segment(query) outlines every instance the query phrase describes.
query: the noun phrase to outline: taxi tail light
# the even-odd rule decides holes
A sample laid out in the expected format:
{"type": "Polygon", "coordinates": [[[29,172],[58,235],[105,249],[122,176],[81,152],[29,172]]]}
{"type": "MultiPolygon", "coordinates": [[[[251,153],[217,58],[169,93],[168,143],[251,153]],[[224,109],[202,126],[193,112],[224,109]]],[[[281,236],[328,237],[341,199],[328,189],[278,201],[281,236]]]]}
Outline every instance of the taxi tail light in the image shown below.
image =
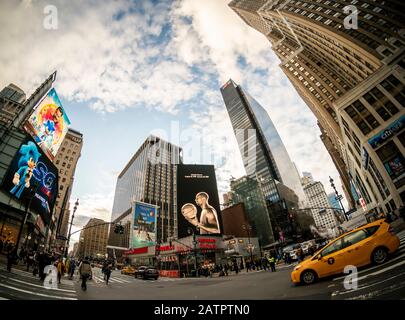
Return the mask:
{"type": "Polygon", "coordinates": [[[391,235],[395,235],[396,234],[392,226],[390,226],[388,230],[388,231],[391,235]]]}

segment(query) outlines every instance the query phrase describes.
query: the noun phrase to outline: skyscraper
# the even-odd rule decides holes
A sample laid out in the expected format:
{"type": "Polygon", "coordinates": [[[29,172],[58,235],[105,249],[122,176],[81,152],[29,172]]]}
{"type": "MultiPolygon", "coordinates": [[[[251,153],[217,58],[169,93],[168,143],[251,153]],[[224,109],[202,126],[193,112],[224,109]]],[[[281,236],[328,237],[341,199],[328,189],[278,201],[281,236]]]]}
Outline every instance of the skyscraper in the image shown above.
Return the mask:
{"type": "Polygon", "coordinates": [[[110,234],[108,243],[110,247],[124,248],[129,248],[131,241],[130,236],[133,217],[132,206],[134,201],[139,201],[152,204],[158,206],[156,240],[166,241],[168,237],[177,237],[177,199],[176,176],[176,164],[182,163],[182,149],[156,136],[150,135],[145,141],[118,176],[113,205],[111,221],[115,223],[121,223],[124,227],[124,234],[115,234],[110,228],[110,234]]]}
{"type": "Polygon", "coordinates": [[[319,227],[332,229],[337,227],[338,223],[334,214],[334,209],[328,209],[332,206],[329,203],[324,187],[322,183],[318,181],[312,181],[304,186],[304,192],[306,193],[309,204],[312,209],[311,210],[316,226],[319,227]]]}
{"type": "Polygon", "coordinates": [[[341,175],[346,195],[350,204],[354,205],[350,183],[354,182],[371,210],[380,204],[385,212],[395,210],[405,202],[405,170],[403,134],[405,107],[404,86],[405,82],[404,57],[405,30],[403,22],[405,17],[405,3],[398,1],[335,1],[325,0],[311,1],[233,0],[228,4],[247,24],[265,35],[272,44],[272,48],[281,61],[280,66],[300,95],[317,118],[322,133],[321,138],[341,175]],[[381,138],[387,130],[391,132],[389,138],[381,138]]]}
{"type": "Polygon", "coordinates": [[[305,197],[297,171],[289,156],[283,143],[266,110],[240,86],[236,84],[233,80],[229,80],[221,89],[222,94],[238,143],[247,175],[249,177],[253,179],[259,179],[263,189],[265,196],[268,200],[277,201],[279,197],[276,186],[275,180],[285,185],[296,193],[301,203],[305,203],[305,197]]]}
{"type": "MultiPolygon", "coordinates": [[[[59,171],[59,192],[55,204],[55,213],[50,227],[51,229],[51,242],[54,242],[57,237],[67,238],[68,228],[70,213],[70,206],[69,202],[74,182],[74,176],[78,161],[81,155],[81,151],[83,144],[83,134],[73,129],[69,129],[55,157],[54,162],[59,171]]],[[[65,242],[64,239],[57,241],[57,247],[65,246],[65,242]]]]}

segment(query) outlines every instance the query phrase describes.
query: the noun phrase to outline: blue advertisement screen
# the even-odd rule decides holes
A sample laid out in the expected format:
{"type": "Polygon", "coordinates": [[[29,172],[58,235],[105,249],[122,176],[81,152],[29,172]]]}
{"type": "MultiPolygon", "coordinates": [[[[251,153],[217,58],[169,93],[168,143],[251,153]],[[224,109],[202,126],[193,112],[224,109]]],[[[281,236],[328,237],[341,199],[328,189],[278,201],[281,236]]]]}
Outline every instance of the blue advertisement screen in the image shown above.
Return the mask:
{"type": "Polygon", "coordinates": [[[26,204],[31,198],[30,209],[40,214],[46,224],[48,224],[52,216],[54,204],[58,194],[58,170],[32,139],[27,139],[19,148],[9,168],[8,172],[3,181],[3,188],[22,203],[26,204]]]}
{"type": "Polygon", "coordinates": [[[157,207],[153,205],[139,202],[135,202],[133,211],[134,215],[133,228],[133,234],[131,248],[137,248],[155,245],[156,237],[156,223],[157,207]]]}

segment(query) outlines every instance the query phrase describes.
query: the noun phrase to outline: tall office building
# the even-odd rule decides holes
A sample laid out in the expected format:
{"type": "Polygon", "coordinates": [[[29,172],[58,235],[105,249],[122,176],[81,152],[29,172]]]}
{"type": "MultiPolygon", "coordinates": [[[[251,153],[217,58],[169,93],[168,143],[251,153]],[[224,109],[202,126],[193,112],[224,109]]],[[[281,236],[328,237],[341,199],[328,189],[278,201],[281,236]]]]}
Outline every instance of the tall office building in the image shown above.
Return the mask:
{"type": "Polygon", "coordinates": [[[81,231],[79,245],[77,249],[77,253],[80,258],[88,257],[99,258],[105,258],[105,254],[107,253],[107,246],[109,225],[105,221],[100,219],[92,218],[87,223],[84,228],[88,228],[81,231]]]}
{"type": "Polygon", "coordinates": [[[301,203],[305,203],[305,197],[297,170],[291,160],[283,143],[266,110],[240,86],[236,84],[233,80],[229,80],[221,89],[222,94],[238,143],[247,176],[253,179],[259,179],[266,199],[273,201],[278,201],[279,197],[276,186],[275,180],[285,185],[296,193],[301,203]]]}
{"type": "Polygon", "coordinates": [[[350,191],[353,181],[367,205],[367,211],[371,211],[378,206],[385,211],[395,210],[405,203],[405,180],[404,143],[405,103],[404,86],[405,82],[404,57],[405,29],[403,22],[405,17],[405,4],[400,1],[377,1],[365,0],[340,1],[321,0],[315,1],[232,0],[229,5],[247,24],[265,35],[281,62],[280,66],[303,99],[317,118],[322,133],[321,137],[341,176],[349,203],[353,205],[354,201],[350,191]],[[383,133],[389,131],[389,136],[383,133]]]}
{"type": "Polygon", "coordinates": [[[317,227],[333,229],[337,227],[339,223],[336,218],[333,209],[325,209],[331,207],[328,200],[324,187],[322,183],[318,181],[312,181],[304,186],[304,190],[307,196],[307,197],[311,210],[315,223],[317,227]]]}
{"type": "MultiPolygon", "coordinates": [[[[164,242],[169,237],[177,237],[178,233],[177,226],[177,188],[176,175],[177,177],[176,165],[182,162],[182,149],[156,136],[150,135],[145,141],[118,176],[113,205],[111,221],[117,223],[121,223],[124,227],[124,234],[116,234],[110,230],[109,247],[119,249],[116,253],[117,257],[124,251],[118,248],[129,248],[131,243],[130,234],[130,230],[133,218],[133,214],[132,210],[134,201],[139,201],[159,206],[158,207],[156,239],[164,242]]],[[[110,250],[109,254],[114,255],[110,250]]]]}
{"type": "Polygon", "coordinates": [[[231,186],[233,201],[234,204],[243,203],[247,219],[252,227],[253,231],[259,239],[262,246],[266,246],[275,242],[275,239],[273,230],[273,226],[271,222],[271,214],[269,211],[262,189],[257,181],[247,176],[245,176],[231,181],[231,186]]]}
{"type": "Polygon", "coordinates": [[[66,241],[63,239],[68,237],[68,229],[70,213],[70,204],[69,202],[74,181],[74,176],[78,161],[81,155],[81,151],[83,146],[83,134],[73,129],[69,129],[55,157],[54,162],[59,172],[59,190],[57,200],[56,198],[54,213],[50,228],[51,229],[50,238],[51,243],[53,243],[59,248],[64,246],[66,241]]]}

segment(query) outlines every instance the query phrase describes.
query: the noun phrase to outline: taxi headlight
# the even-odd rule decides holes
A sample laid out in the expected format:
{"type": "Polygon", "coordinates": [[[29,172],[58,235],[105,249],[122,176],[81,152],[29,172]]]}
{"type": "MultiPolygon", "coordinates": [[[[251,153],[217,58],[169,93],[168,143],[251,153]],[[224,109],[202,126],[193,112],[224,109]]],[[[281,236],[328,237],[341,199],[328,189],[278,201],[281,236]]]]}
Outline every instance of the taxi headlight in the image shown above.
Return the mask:
{"type": "Polygon", "coordinates": [[[294,271],[299,270],[301,267],[301,265],[297,265],[294,269],[294,271]]]}

